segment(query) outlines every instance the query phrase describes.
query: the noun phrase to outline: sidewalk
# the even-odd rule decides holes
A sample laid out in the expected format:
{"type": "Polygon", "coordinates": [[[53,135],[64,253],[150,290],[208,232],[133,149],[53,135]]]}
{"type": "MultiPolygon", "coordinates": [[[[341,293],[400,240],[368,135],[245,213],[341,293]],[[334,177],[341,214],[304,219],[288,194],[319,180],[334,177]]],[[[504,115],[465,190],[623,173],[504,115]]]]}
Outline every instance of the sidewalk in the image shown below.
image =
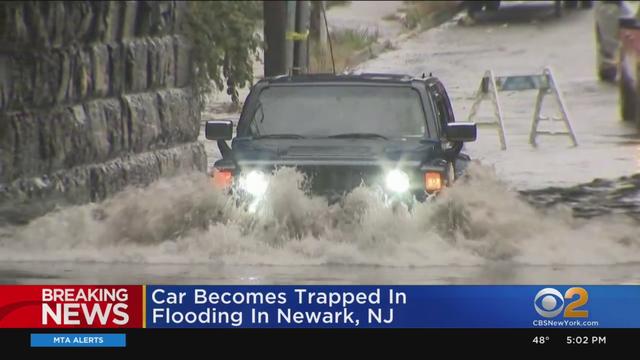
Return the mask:
{"type": "Polygon", "coordinates": [[[330,30],[339,29],[348,29],[361,30],[365,29],[369,32],[373,33],[378,32],[378,42],[383,43],[387,41],[391,41],[401,34],[405,29],[403,25],[397,20],[384,20],[387,16],[396,14],[401,8],[407,6],[401,1],[352,1],[347,4],[340,6],[335,6],[327,11],[327,20],[330,30]]]}

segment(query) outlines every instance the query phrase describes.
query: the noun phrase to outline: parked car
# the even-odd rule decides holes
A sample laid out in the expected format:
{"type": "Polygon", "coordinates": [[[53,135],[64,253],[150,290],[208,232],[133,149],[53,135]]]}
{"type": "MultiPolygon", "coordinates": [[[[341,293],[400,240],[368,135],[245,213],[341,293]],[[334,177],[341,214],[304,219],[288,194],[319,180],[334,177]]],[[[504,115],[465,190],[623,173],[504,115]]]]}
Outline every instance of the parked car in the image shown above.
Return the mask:
{"type": "Polygon", "coordinates": [[[597,73],[599,78],[604,81],[615,82],[618,72],[618,63],[620,50],[619,27],[619,18],[633,18],[639,5],[637,1],[600,1],[596,3],[594,14],[595,20],[595,33],[597,53],[596,66],[597,73]]]}
{"type": "Polygon", "coordinates": [[[638,61],[640,54],[640,7],[637,1],[602,1],[597,4],[595,14],[595,26],[597,50],[597,72],[601,80],[614,82],[618,76],[620,114],[623,120],[635,122],[640,126],[640,93],[639,86],[638,61]]]}
{"type": "MultiPolygon", "coordinates": [[[[466,1],[465,4],[467,8],[469,15],[473,17],[475,13],[482,11],[494,11],[499,9],[502,2],[497,0],[495,1],[466,1]]],[[[557,17],[561,17],[564,12],[563,8],[569,8],[574,9],[579,6],[586,9],[593,7],[593,1],[565,1],[557,0],[553,1],[554,5],[554,13],[557,17]]],[[[511,3],[524,3],[527,1],[513,1],[511,3]]]]}

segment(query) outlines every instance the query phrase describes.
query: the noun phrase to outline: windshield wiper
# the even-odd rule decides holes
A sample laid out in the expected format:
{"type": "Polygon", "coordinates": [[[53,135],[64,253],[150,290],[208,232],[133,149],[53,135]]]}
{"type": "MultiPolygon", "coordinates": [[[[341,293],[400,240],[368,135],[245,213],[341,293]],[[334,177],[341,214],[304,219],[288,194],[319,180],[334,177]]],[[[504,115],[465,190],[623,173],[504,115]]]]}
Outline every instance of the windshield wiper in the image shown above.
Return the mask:
{"type": "Polygon", "coordinates": [[[266,139],[270,138],[275,139],[302,139],[306,137],[298,134],[266,134],[264,135],[257,135],[252,137],[255,139],[266,139]]]}
{"type": "Polygon", "coordinates": [[[373,133],[343,133],[345,134],[340,134],[328,136],[328,138],[359,138],[366,139],[377,138],[387,140],[389,139],[385,136],[379,134],[373,133]]]}

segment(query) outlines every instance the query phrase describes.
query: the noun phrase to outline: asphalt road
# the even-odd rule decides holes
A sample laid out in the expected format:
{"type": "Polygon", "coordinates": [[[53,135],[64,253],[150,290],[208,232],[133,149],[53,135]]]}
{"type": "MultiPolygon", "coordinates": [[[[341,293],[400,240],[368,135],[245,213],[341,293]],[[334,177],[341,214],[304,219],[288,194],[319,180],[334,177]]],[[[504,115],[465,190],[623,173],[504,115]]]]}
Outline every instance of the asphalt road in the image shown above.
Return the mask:
{"type": "MultiPolygon", "coordinates": [[[[271,210],[254,226],[250,215],[228,208],[223,198],[209,192],[200,179],[186,178],[160,182],[144,190],[129,191],[102,204],[90,204],[50,214],[25,227],[0,229],[0,283],[110,283],[319,284],[378,283],[401,284],[639,283],[640,279],[640,240],[637,235],[637,222],[617,213],[577,219],[562,195],[536,209],[523,200],[517,191],[554,188],[553,194],[577,193],[565,189],[600,178],[615,179],[600,187],[581,186],[589,196],[575,200],[601,204],[612,209],[622,202],[636,207],[640,200],[635,182],[614,180],[640,171],[640,141],[637,131],[619,120],[616,87],[596,81],[592,11],[574,10],[561,19],[553,18],[551,5],[542,3],[517,7],[506,6],[498,12],[481,16],[476,24],[461,25],[455,20],[401,43],[398,48],[362,65],[362,71],[373,72],[432,73],[443,80],[450,92],[459,122],[468,115],[475,91],[485,70],[491,69],[498,75],[533,74],[550,65],[564,96],[579,143],[573,148],[567,137],[541,138],[536,149],[527,144],[536,92],[500,93],[504,112],[508,150],[501,151],[495,130],[482,129],[477,142],[467,146],[467,151],[482,164],[474,167],[475,182],[458,186],[449,193],[469,214],[468,232],[448,239],[434,229],[440,219],[436,208],[420,207],[414,214],[394,213],[380,206],[373,195],[365,191],[354,194],[343,208],[330,207],[318,199],[309,199],[296,189],[296,175],[284,172],[274,180],[276,192],[271,210]],[[624,185],[625,196],[611,197],[624,185]],[[106,218],[96,218],[95,213],[106,214],[106,218]],[[291,236],[293,230],[302,236],[291,236]]],[[[487,105],[480,112],[483,117],[491,113],[487,105]]]]}

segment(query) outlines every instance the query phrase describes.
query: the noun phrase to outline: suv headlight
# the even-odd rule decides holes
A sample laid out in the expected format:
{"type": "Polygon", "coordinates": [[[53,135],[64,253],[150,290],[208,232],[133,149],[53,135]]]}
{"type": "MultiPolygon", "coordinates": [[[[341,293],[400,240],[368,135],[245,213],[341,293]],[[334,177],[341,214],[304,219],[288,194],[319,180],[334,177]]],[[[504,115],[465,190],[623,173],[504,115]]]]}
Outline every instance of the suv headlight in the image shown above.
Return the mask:
{"type": "Polygon", "coordinates": [[[239,185],[241,189],[256,197],[262,197],[265,193],[267,189],[268,185],[268,181],[267,177],[263,172],[255,170],[251,170],[247,175],[241,177],[240,180],[239,185]]]}
{"type": "Polygon", "coordinates": [[[407,173],[399,169],[395,169],[388,172],[385,178],[385,185],[387,189],[393,192],[398,193],[402,193],[408,191],[410,186],[410,181],[409,177],[407,173]]]}

